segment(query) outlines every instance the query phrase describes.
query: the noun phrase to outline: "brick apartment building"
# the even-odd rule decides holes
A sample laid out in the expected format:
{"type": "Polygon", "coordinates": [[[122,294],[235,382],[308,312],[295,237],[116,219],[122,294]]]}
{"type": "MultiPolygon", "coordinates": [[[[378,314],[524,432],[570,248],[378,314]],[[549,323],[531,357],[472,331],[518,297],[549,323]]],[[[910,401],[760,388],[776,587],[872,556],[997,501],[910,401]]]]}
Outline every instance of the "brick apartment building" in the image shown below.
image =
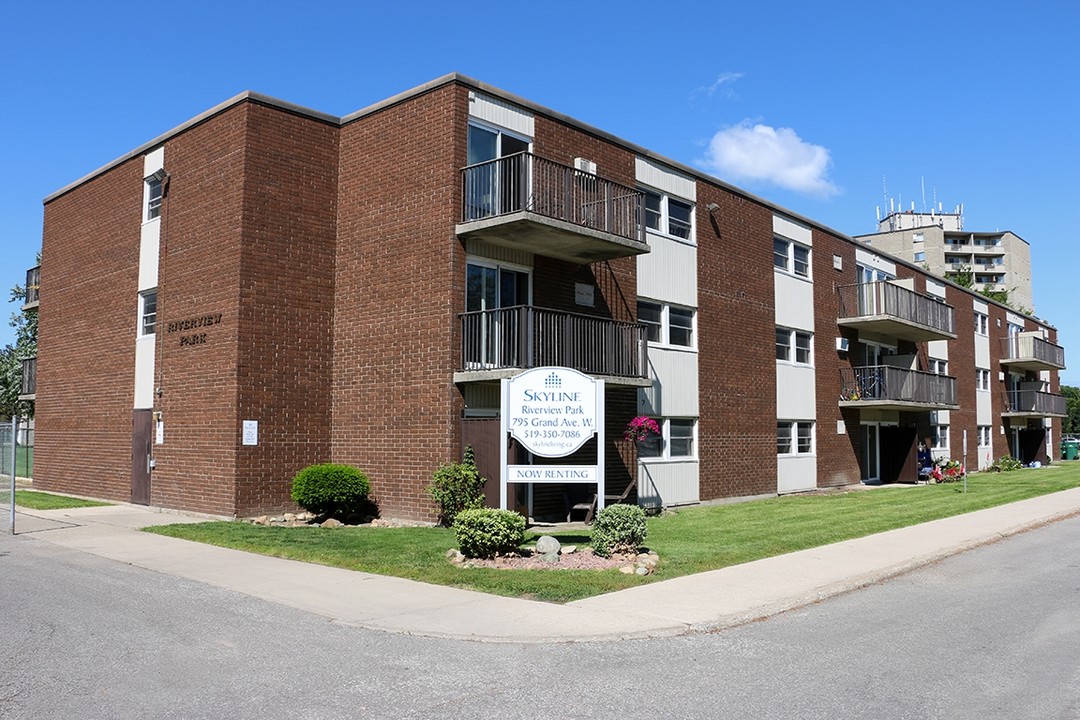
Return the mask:
{"type": "MultiPolygon", "coordinates": [[[[933,436],[936,453],[960,459],[966,430],[972,466],[1007,453],[1043,462],[1065,412],[1057,381],[1065,360],[1053,327],[923,272],[917,267],[702,173],[513,95],[455,73],[341,118],[249,93],[232,98],[53,194],[45,202],[36,371],[37,485],[46,489],[230,516],[290,508],[290,478],[306,464],[328,461],[356,464],[368,473],[384,517],[433,518],[433,506],[423,491],[436,467],[474,444],[489,477],[497,478],[499,380],[531,366],[565,365],[606,380],[607,484],[617,491],[636,478],[639,503],[654,506],[773,494],[866,481],[916,480],[915,438],[933,436]],[[657,418],[664,437],[636,447],[621,438],[626,423],[637,413],[657,418]]],[[[513,499],[536,515],[562,515],[576,487],[518,486],[513,499]]],[[[579,451],[582,461],[597,453],[595,442],[579,451]]]]}

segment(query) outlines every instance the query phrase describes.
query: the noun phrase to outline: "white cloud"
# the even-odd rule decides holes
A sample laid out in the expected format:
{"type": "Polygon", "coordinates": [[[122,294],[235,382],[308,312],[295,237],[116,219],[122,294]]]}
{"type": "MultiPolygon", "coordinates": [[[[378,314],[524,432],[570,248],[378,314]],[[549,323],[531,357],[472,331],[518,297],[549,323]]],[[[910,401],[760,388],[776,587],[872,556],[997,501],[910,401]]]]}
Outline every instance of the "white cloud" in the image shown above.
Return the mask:
{"type": "Polygon", "coordinates": [[[691,97],[702,95],[711,97],[719,91],[723,97],[730,99],[738,98],[731,86],[738,80],[743,77],[744,73],[726,72],[719,75],[715,81],[709,86],[698,88],[693,92],[691,97]]]}
{"type": "Polygon", "coordinates": [[[735,180],[763,181],[793,191],[825,197],[837,194],[840,190],[827,177],[832,162],[828,148],[803,141],[792,128],[777,128],[744,120],[740,123],[720,130],[709,141],[705,156],[700,162],[705,168],[721,176],[735,180]]]}

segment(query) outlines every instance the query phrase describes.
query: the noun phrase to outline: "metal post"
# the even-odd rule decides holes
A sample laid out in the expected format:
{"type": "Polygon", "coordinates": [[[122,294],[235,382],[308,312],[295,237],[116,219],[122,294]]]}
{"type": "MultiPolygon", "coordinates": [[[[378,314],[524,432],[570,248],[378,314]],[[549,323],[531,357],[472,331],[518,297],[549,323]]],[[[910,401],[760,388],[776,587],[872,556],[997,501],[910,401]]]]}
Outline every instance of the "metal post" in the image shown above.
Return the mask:
{"type": "Polygon", "coordinates": [[[966,428],[963,432],[963,491],[966,495],[967,489],[967,481],[968,449],[967,431],[966,428]]]}
{"type": "Polygon", "coordinates": [[[13,416],[12,421],[11,452],[11,458],[12,462],[11,467],[10,502],[10,531],[13,536],[15,533],[15,502],[16,480],[16,439],[18,427],[18,421],[17,416],[13,416]]]}

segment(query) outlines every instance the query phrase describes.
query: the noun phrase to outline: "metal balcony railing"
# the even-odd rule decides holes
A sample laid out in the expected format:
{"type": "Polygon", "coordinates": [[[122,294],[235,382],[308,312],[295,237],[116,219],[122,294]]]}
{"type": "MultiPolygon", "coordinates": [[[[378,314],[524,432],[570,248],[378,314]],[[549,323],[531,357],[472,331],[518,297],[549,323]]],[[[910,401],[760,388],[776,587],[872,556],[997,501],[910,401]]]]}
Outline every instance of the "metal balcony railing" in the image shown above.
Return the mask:
{"type": "Polygon", "coordinates": [[[26,271],[26,280],[24,292],[24,308],[37,307],[39,300],[40,274],[40,266],[37,266],[26,271]]]}
{"type": "Polygon", "coordinates": [[[1028,389],[1030,390],[1005,390],[1005,413],[1022,414],[1028,414],[1038,416],[1065,416],[1067,412],[1066,398],[1064,396],[1047,392],[1028,389]]]}
{"type": "Polygon", "coordinates": [[[840,318],[850,318],[869,317],[885,315],[933,329],[950,335],[955,334],[953,307],[934,298],[919,294],[892,282],[879,281],[838,287],[840,318]]]}
{"type": "Polygon", "coordinates": [[[25,396],[32,396],[36,394],[36,357],[21,360],[22,366],[22,370],[20,392],[20,397],[25,396]]]}
{"type": "Polygon", "coordinates": [[[954,377],[884,365],[840,368],[841,382],[840,401],[887,401],[933,405],[956,405],[956,381],[954,377]]]}
{"type": "Polygon", "coordinates": [[[550,366],[570,367],[587,374],[639,378],[647,377],[647,345],[644,325],[529,306],[516,306],[494,310],[470,312],[460,314],[462,330],[462,369],[467,371],[550,366]]]}
{"type": "Polygon", "coordinates": [[[1001,340],[1003,361],[1037,361],[1061,368],[1065,368],[1064,353],[1065,348],[1034,336],[1011,335],[1001,340]]]}
{"type": "Polygon", "coordinates": [[[636,241],[645,243],[644,212],[644,194],[636,189],[529,153],[523,152],[463,168],[463,223],[525,211],[636,241]]]}

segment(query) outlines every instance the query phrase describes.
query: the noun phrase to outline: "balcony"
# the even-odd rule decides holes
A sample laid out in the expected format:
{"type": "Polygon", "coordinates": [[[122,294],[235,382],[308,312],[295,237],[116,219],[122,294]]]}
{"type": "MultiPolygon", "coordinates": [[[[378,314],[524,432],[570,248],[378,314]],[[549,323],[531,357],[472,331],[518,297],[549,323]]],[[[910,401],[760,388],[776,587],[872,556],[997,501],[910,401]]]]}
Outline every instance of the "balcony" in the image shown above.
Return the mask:
{"type": "Polygon", "coordinates": [[[37,308],[39,304],[40,266],[37,266],[26,271],[26,277],[24,303],[21,310],[27,310],[37,308]]]}
{"type": "Polygon", "coordinates": [[[606,379],[613,384],[645,387],[649,386],[645,327],[640,324],[528,306],[527,305],[460,314],[462,331],[461,368],[454,376],[454,382],[481,381],[513,376],[519,370],[545,366],[563,366],[606,379]]]}
{"type": "Polygon", "coordinates": [[[1064,353],[1063,347],[1049,342],[1039,337],[1031,335],[1022,334],[1009,336],[1001,339],[1002,352],[1000,362],[1002,366],[1007,366],[1012,370],[1034,371],[1053,370],[1061,370],[1065,368],[1064,353]]]}
{"type": "Polygon", "coordinates": [[[953,307],[928,296],[918,294],[893,282],[881,281],[838,287],[839,303],[838,325],[915,342],[956,338],[953,307]]]}
{"type": "Polygon", "coordinates": [[[476,238],[488,243],[523,250],[580,264],[648,253],[649,248],[645,240],[644,215],[644,194],[636,189],[527,153],[519,153],[462,169],[464,213],[456,231],[462,238],[476,238]]]}
{"type": "Polygon", "coordinates": [[[1005,392],[1005,409],[1002,414],[1003,417],[1030,418],[1063,417],[1067,416],[1066,400],[1064,396],[1043,391],[1028,389],[1021,390],[1010,390],[1005,392]]]}
{"type": "Polygon", "coordinates": [[[22,368],[20,392],[18,398],[20,400],[34,400],[36,397],[36,357],[22,360],[22,368]]]}
{"type": "Polygon", "coordinates": [[[956,382],[954,377],[884,365],[841,368],[841,389],[839,406],[893,410],[949,410],[958,408],[956,397],[956,382]]]}

